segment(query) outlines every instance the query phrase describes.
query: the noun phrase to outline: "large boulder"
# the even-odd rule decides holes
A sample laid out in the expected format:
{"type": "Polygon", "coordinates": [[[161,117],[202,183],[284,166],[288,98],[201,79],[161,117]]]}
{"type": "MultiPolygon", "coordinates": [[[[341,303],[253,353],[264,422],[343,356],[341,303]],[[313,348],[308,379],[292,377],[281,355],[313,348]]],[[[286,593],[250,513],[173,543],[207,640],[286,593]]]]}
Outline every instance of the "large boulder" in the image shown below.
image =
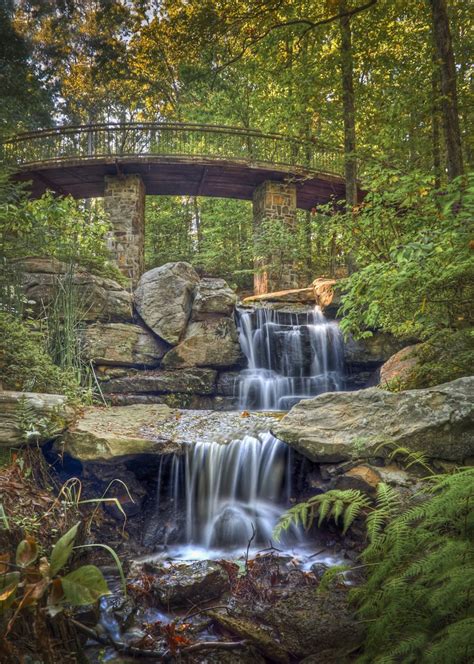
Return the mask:
{"type": "Polygon", "coordinates": [[[225,280],[217,278],[202,278],[197,287],[192,308],[192,320],[201,320],[209,317],[213,315],[231,316],[234,310],[237,300],[237,296],[230,288],[225,280]]]}
{"type": "Polygon", "coordinates": [[[417,355],[417,351],[420,347],[420,343],[406,347],[394,354],[384,363],[380,369],[379,386],[384,387],[397,382],[402,384],[419,362],[417,355]]]}
{"type": "Polygon", "coordinates": [[[68,406],[66,397],[62,395],[9,391],[0,391],[0,446],[13,446],[28,442],[32,444],[43,443],[62,433],[74,419],[75,415],[74,409],[68,406]],[[31,432],[26,440],[21,424],[21,419],[25,420],[23,426],[31,432]]]}
{"type": "Polygon", "coordinates": [[[113,378],[101,384],[103,392],[107,394],[159,393],[175,393],[209,395],[214,393],[216,386],[216,371],[212,369],[196,368],[179,370],[156,370],[135,372],[122,377],[113,378]]]}
{"type": "Polygon", "coordinates": [[[27,258],[15,263],[19,271],[23,291],[35,316],[42,316],[54,303],[62,286],[70,284],[78,311],[78,315],[81,320],[89,322],[100,321],[109,322],[113,321],[124,322],[132,321],[132,298],[129,292],[114,280],[94,275],[78,265],[71,274],[68,265],[53,258],[27,258]]]}
{"type": "Polygon", "coordinates": [[[193,322],[189,324],[183,340],[166,354],[163,360],[163,366],[169,369],[198,366],[213,367],[232,367],[241,361],[241,353],[236,326],[234,320],[230,318],[215,318],[207,320],[193,322]]]}
{"type": "Polygon", "coordinates": [[[378,332],[374,332],[371,337],[360,339],[356,339],[351,335],[345,340],[344,349],[344,359],[347,366],[358,368],[362,367],[375,369],[388,360],[392,355],[400,350],[408,344],[397,339],[392,335],[388,333],[378,332]]]}
{"type": "Polygon", "coordinates": [[[363,643],[364,625],[357,619],[354,609],[350,604],[347,589],[335,587],[334,583],[328,591],[322,592],[316,587],[301,588],[286,598],[279,600],[265,612],[265,621],[277,631],[282,646],[299,660],[302,657],[318,653],[322,655],[316,660],[321,664],[346,662],[344,653],[355,649],[363,643]]]}
{"type": "Polygon", "coordinates": [[[273,433],[313,461],[326,463],[386,456],[388,452],[381,446],[390,444],[421,452],[429,457],[457,461],[462,461],[474,456],[474,376],[431,388],[394,393],[375,388],[371,388],[357,392],[327,393],[314,398],[301,401],[272,429],[273,433]]]}
{"type": "Polygon", "coordinates": [[[170,347],[148,331],[137,325],[124,323],[97,323],[86,327],[80,333],[82,345],[85,358],[92,361],[96,364],[102,365],[131,367],[135,366],[142,367],[156,367],[161,359],[170,347]]]}
{"type": "Polygon", "coordinates": [[[142,275],[134,294],[134,301],[137,312],[145,323],[161,338],[173,345],[178,343],[186,328],[191,312],[195,290],[199,281],[199,276],[190,264],[183,262],[176,262],[166,264],[151,270],[142,275]]]}

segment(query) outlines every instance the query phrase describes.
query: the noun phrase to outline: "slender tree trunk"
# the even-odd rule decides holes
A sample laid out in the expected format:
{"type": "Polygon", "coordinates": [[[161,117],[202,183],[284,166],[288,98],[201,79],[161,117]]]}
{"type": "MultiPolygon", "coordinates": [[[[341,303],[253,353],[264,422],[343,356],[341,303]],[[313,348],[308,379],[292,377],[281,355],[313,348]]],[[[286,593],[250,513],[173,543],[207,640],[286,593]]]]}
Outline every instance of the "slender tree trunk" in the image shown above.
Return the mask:
{"type": "MultiPolygon", "coordinates": [[[[345,177],[346,206],[349,211],[357,204],[357,164],[355,156],[356,142],[355,115],[355,106],[353,76],[352,36],[349,16],[342,16],[339,21],[341,37],[341,48],[340,57],[342,80],[343,115],[344,131],[345,177]]],[[[356,265],[354,256],[351,252],[347,257],[347,267],[350,274],[356,271],[356,265]]],[[[339,10],[341,14],[347,11],[347,0],[339,0],[339,10]]]]}
{"type": "Polygon", "coordinates": [[[456,72],[449,21],[446,4],[446,0],[430,0],[432,14],[433,36],[440,73],[441,93],[441,108],[446,147],[448,178],[451,180],[463,173],[463,162],[458,110],[456,83],[456,72]]]}
{"type": "Polygon", "coordinates": [[[439,101],[440,91],[438,69],[435,65],[432,74],[432,146],[432,161],[435,183],[435,187],[439,189],[441,185],[441,161],[440,130],[440,112],[439,101]]]}
{"type": "MultiPolygon", "coordinates": [[[[346,186],[346,201],[348,206],[354,206],[357,202],[357,166],[354,153],[356,146],[355,113],[355,102],[354,97],[353,74],[352,37],[349,16],[341,16],[340,21],[341,43],[341,65],[344,133],[345,170],[346,186]]],[[[346,0],[339,0],[339,9],[340,13],[347,11],[347,5],[346,0]]]]}

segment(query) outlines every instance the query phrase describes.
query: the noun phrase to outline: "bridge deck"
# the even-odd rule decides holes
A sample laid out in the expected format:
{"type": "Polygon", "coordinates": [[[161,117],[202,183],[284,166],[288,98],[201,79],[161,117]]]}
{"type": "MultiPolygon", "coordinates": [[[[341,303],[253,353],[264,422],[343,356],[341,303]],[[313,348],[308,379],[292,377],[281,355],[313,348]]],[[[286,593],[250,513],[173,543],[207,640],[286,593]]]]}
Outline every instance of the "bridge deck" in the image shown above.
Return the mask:
{"type": "Polygon", "coordinates": [[[103,196],[105,175],[138,174],[143,178],[147,195],[198,195],[251,200],[256,186],[267,180],[294,182],[297,186],[297,204],[299,208],[309,209],[334,197],[338,199],[344,198],[344,180],[342,176],[342,156],[340,151],[319,144],[280,135],[228,127],[158,123],[129,123],[58,128],[19,135],[0,146],[3,159],[14,167],[16,179],[32,182],[32,197],[38,197],[48,189],[77,198],[90,198],[103,196]]]}

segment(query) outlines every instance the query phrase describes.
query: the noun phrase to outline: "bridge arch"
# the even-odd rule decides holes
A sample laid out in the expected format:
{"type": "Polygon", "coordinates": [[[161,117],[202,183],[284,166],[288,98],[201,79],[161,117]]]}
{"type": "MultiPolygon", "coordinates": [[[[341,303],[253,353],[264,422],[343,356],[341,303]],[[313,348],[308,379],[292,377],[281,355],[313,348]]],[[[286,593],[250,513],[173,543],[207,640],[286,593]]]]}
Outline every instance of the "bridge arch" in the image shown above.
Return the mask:
{"type": "MultiPolygon", "coordinates": [[[[103,197],[113,225],[113,231],[109,239],[110,248],[121,270],[136,283],[143,268],[144,198],[147,194],[209,196],[253,200],[255,233],[264,218],[282,218],[290,225],[295,223],[297,208],[308,210],[319,204],[344,197],[343,156],[341,151],[316,141],[304,141],[293,137],[227,126],[172,123],[114,123],[59,127],[20,134],[2,143],[0,147],[2,159],[13,168],[15,179],[31,182],[31,197],[39,197],[48,189],[63,195],[69,194],[76,198],[103,197]]],[[[255,287],[257,292],[263,292],[272,287],[270,275],[257,273],[255,287]]],[[[286,287],[294,286],[294,277],[288,269],[286,287]]]]}

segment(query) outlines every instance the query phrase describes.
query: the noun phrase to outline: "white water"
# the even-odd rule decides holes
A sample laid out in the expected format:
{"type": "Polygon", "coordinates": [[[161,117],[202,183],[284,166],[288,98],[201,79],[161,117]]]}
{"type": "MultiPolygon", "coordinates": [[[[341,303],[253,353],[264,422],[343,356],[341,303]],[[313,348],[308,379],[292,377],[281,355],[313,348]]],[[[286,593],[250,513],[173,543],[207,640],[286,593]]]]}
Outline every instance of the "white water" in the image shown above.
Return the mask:
{"type": "Polygon", "coordinates": [[[156,522],[160,522],[160,514],[163,510],[174,523],[180,514],[185,514],[184,540],[191,549],[219,550],[236,548],[249,542],[255,529],[254,544],[267,544],[271,541],[273,529],[290,498],[291,458],[291,449],[268,432],[254,437],[247,434],[243,439],[224,444],[213,442],[200,442],[189,446],[184,455],[176,455],[161,464],[159,474],[156,522]],[[162,490],[166,482],[168,489],[162,490]]]}
{"type": "Polygon", "coordinates": [[[339,391],[343,385],[343,344],[341,332],[337,323],[326,319],[318,307],[306,313],[290,313],[263,307],[253,310],[239,310],[238,315],[239,338],[242,350],[248,361],[248,368],[240,373],[238,384],[239,407],[243,409],[262,410],[287,410],[303,398],[330,391],[339,391]]]}
{"type": "MultiPolygon", "coordinates": [[[[218,442],[219,432],[206,431],[207,439],[189,445],[184,454],[162,457],[159,472],[155,515],[147,534],[148,540],[165,545],[172,557],[211,558],[230,551],[242,551],[253,537],[252,546],[268,546],[272,540],[273,530],[281,515],[290,506],[292,469],[290,448],[268,432],[251,435],[226,443],[218,442]]],[[[241,372],[237,386],[241,409],[280,410],[288,409],[302,398],[328,391],[341,390],[343,383],[343,344],[338,325],[327,320],[318,308],[303,314],[292,314],[264,308],[251,311],[238,311],[239,336],[242,349],[248,360],[248,369],[241,372]]],[[[298,528],[293,528],[282,543],[285,549],[302,546],[304,539],[298,528]]]]}

